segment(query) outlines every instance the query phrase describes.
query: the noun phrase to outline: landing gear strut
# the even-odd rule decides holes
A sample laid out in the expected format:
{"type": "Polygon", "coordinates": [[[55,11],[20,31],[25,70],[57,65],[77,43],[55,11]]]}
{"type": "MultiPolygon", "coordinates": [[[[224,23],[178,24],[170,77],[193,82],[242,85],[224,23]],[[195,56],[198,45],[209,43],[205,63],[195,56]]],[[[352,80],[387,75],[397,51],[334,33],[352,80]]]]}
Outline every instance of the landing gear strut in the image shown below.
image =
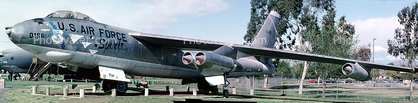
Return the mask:
{"type": "Polygon", "coordinates": [[[224,79],[223,92],[223,97],[228,98],[229,98],[229,91],[224,88],[227,87],[229,84],[229,82],[227,80],[227,73],[223,73],[224,79]],[[226,83],[228,82],[228,84],[226,83]]]}
{"type": "Polygon", "coordinates": [[[96,88],[96,90],[100,90],[100,86],[98,82],[101,80],[97,80],[96,84],[94,85],[96,88]]]}

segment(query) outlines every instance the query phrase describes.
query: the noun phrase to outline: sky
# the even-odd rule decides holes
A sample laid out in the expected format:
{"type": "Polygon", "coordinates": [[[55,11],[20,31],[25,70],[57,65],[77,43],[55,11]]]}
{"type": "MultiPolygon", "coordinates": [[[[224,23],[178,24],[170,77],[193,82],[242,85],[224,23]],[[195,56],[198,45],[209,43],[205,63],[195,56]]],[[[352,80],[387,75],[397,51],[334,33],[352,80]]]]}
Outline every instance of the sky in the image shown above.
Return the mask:
{"type": "MultiPolygon", "coordinates": [[[[244,41],[243,37],[246,33],[247,27],[250,17],[250,0],[130,0],[124,0],[120,1],[110,0],[46,0],[41,1],[23,0],[0,0],[0,27],[2,28],[16,24],[25,20],[43,17],[57,10],[73,10],[90,16],[98,22],[119,27],[141,32],[181,37],[218,41],[238,44],[242,44],[244,41]]],[[[358,45],[367,45],[373,43],[373,38],[376,38],[375,45],[375,62],[385,64],[399,60],[391,56],[387,52],[387,40],[393,38],[395,28],[401,27],[397,21],[397,14],[402,8],[413,5],[414,1],[398,0],[394,1],[390,0],[371,0],[369,1],[351,0],[336,1],[337,19],[345,14],[347,22],[355,25],[356,33],[360,41],[358,45]]],[[[7,37],[4,29],[0,29],[0,51],[12,48],[17,48],[7,37]]]]}

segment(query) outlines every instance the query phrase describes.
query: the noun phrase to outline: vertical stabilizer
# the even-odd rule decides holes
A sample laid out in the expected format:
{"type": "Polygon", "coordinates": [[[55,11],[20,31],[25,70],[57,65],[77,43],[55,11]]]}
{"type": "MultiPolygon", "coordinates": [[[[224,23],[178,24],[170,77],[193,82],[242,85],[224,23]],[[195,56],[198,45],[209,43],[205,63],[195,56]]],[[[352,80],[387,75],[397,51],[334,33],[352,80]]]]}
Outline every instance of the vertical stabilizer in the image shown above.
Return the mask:
{"type": "Polygon", "coordinates": [[[252,46],[257,47],[264,47],[273,48],[274,46],[276,36],[277,32],[276,30],[279,20],[279,16],[280,16],[277,12],[273,11],[272,10],[266,19],[262,27],[259,31],[257,35],[254,39],[252,43],[252,46]]]}

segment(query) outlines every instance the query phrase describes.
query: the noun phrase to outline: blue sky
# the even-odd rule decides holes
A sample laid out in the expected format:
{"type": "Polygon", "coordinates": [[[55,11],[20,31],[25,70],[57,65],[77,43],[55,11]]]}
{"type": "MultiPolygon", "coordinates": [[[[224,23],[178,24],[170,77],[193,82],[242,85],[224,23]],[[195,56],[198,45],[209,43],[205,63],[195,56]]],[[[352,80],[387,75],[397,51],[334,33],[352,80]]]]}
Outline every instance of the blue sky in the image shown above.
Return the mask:
{"type": "MultiPolygon", "coordinates": [[[[245,35],[250,16],[250,0],[140,0],[126,1],[72,0],[63,0],[58,1],[48,0],[43,1],[15,0],[11,1],[2,0],[0,3],[0,27],[12,26],[17,23],[26,20],[39,17],[44,17],[51,12],[59,10],[72,10],[80,12],[90,16],[97,21],[103,23],[133,30],[143,32],[183,37],[210,40],[240,44],[244,43],[243,36],[245,35]]],[[[360,41],[359,45],[364,45],[371,44],[373,38],[377,38],[375,46],[375,62],[385,64],[398,60],[387,53],[387,40],[393,38],[394,29],[400,26],[397,20],[397,12],[404,7],[413,5],[414,1],[391,1],[387,0],[381,1],[376,0],[370,1],[357,1],[345,0],[336,2],[337,12],[337,19],[344,14],[349,22],[355,25],[358,36],[360,41]]],[[[0,51],[11,48],[18,48],[14,44],[9,41],[5,33],[5,29],[0,29],[0,51]]]]}

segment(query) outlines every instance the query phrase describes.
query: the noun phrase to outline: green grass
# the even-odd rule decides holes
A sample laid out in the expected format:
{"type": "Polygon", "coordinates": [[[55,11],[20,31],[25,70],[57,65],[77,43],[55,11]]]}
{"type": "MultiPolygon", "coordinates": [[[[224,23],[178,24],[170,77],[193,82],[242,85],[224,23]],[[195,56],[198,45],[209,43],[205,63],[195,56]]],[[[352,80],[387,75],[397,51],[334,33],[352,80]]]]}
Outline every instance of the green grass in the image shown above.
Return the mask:
{"type": "MultiPolygon", "coordinates": [[[[287,88],[285,91],[286,96],[280,96],[282,93],[282,85],[269,85],[271,88],[263,88],[259,85],[256,86],[254,95],[249,95],[249,91],[241,89],[237,89],[238,95],[230,96],[230,98],[223,98],[222,95],[205,95],[193,96],[189,95],[183,96],[177,96],[176,93],[185,92],[188,85],[191,89],[193,88],[197,88],[196,84],[181,85],[181,80],[177,79],[155,78],[146,78],[147,81],[159,81],[149,85],[150,93],[151,96],[147,97],[143,96],[141,90],[132,85],[129,85],[130,90],[127,91],[127,94],[138,94],[134,96],[115,97],[110,97],[110,94],[104,94],[102,90],[97,92],[100,93],[108,97],[92,98],[82,98],[84,99],[70,97],[64,98],[61,96],[53,96],[31,95],[32,86],[39,85],[38,95],[45,93],[45,88],[49,86],[51,93],[62,93],[63,88],[66,86],[70,86],[73,84],[77,84],[78,86],[76,90],[70,89],[69,93],[79,92],[79,89],[86,89],[86,93],[91,93],[91,88],[95,83],[74,82],[74,83],[67,82],[29,81],[18,81],[6,82],[6,85],[21,86],[25,88],[20,89],[10,90],[5,93],[4,98],[6,100],[10,100],[14,102],[57,102],[76,103],[80,102],[89,103],[98,103],[131,102],[160,103],[171,103],[174,101],[183,101],[186,99],[201,99],[207,101],[249,101],[261,103],[293,102],[308,102],[306,103],[315,102],[380,102],[381,95],[380,94],[380,89],[373,89],[369,90],[361,89],[342,89],[342,87],[353,87],[354,84],[338,84],[338,99],[336,99],[337,88],[337,84],[328,84],[326,90],[326,96],[325,100],[321,95],[322,91],[322,86],[312,85],[305,87],[302,95],[298,95],[298,87],[290,86],[291,84],[287,82],[287,88]],[[174,89],[175,95],[172,97],[167,94],[161,94],[164,96],[152,96],[152,93],[160,93],[165,91],[167,85],[174,89]],[[359,99],[357,99],[357,94],[359,95],[359,99]]],[[[385,89],[382,91],[383,95],[383,102],[404,102],[405,92],[404,90],[389,90],[385,89]]],[[[406,102],[418,102],[418,93],[414,92],[412,96],[417,98],[412,101],[406,100],[406,102]]],[[[232,89],[228,87],[230,93],[232,93],[232,89]]],[[[405,93],[409,97],[409,91],[405,93]]],[[[138,80],[146,80],[144,79],[135,79],[138,80]]],[[[221,91],[221,86],[218,91],[221,91]]],[[[201,95],[203,92],[199,92],[201,95]]]]}

